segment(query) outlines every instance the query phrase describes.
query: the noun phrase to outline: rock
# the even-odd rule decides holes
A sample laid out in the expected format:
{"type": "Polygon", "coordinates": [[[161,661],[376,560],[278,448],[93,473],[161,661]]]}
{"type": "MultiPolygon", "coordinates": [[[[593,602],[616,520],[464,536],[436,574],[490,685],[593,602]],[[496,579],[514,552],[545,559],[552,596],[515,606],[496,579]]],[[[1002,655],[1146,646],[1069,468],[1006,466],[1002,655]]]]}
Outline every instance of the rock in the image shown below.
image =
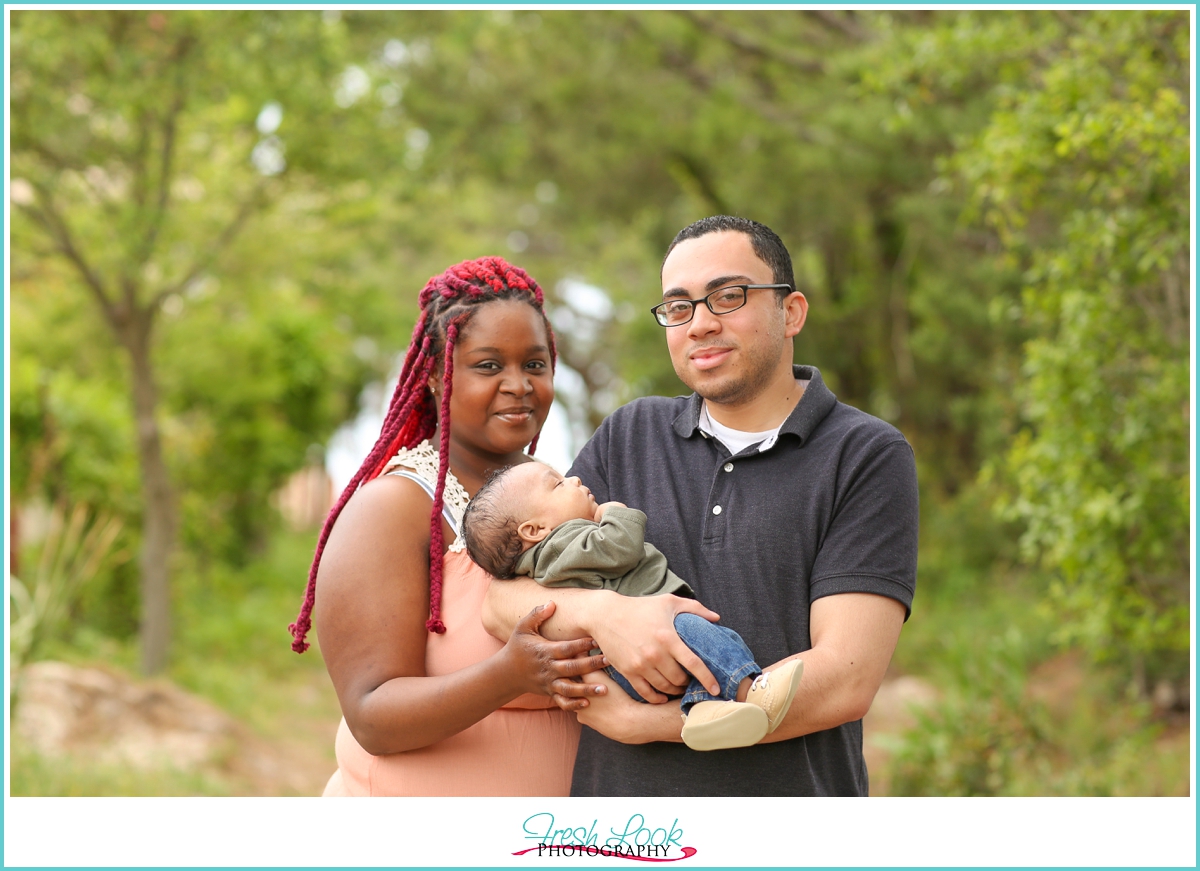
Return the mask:
{"type": "Polygon", "coordinates": [[[118,673],[95,667],[77,667],[58,662],[37,662],[26,667],[20,675],[13,727],[16,734],[44,756],[83,755],[102,763],[124,764],[143,770],[166,765],[182,770],[193,770],[212,762],[240,739],[240,726],[224,712],[164,681],[139,682],[118,673]]]}
{"type": "Polygon", "coordinates": [[[214,705],[161,679],[140,680],[105,666],[74,666],[59,662],[37,662],[22,670],[16,682],[12,712],[13,740],[42,756],[69,758],[78,766],[123,767],[143,771],[167,768],[198,774],[233,795],[319,795],[335,765],[332,750],[336,726],[336,700],[326,682],[305,690],[318,696],[324,689],[331,695],[331,712],[292,718],[268,740],[214,705]]]}

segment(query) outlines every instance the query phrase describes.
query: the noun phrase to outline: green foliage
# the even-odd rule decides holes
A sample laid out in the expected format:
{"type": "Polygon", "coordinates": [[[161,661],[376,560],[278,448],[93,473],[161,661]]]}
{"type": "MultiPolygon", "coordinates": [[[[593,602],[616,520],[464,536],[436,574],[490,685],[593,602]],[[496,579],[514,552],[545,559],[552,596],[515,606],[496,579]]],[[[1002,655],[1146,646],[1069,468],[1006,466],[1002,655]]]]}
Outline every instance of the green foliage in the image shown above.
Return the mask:
{"type": "MultiPolygon", "coordinates": [[[[345,60],[336,29],[327,28],[318,12],[31,12],[14,17],[14,380],[15,489],[25,498],[72,496],[115,511],[136,531],[144,515],[131,409],[129,360],[111,353],[113,338],[140,310],[159,325],[151,357],[162,402],[157,412],[175,484],[183,489],[184,539],[205,553],[239,561],[260,542],[272,519],[269,496],[352,411],[363,383],[386,372],[391,361],[377,349],[380,338],[398,345],[403,323],[381,291],[388,258],[358,272],[364,227],[380,209],[373,197],[338,190],[343,152],[322,118],[345,60]],[[272,104],[282,113],[275,129],[256,129],[256,116],[272,104]],[[282,166],[262,162],[262,148],[284,156],[282,166]]],[[[340,121],[352,136],[362,112],[344,110],[340,121]]]]}
{"type": "MultiPolygon", "coordinates": [[[[291,652],[285,627],[297,608],[297,582],[304,577],[312,548],[311,535],[276,533],[266,551],[239,569],[218,564],[207,570],[194,562],[183,565],[176,578],[177,612],[183,615],[166,677],[186,690],[209,700],[247,726],[254,735],[281,750],[300,746],[331,774],[334,768],[332,741],[339,715],[336,697],[325,673],[318,643],[301,658],[291,652]]],[[[77,756],[55,759],[40,755],[13,738],[12,795],[111,795],[252,795],[264,785],[247,782],[241,769],[226,770],[219,758],[213,768],[191,773],[159,768],[141,772],[123,765],[105,764],[77,756]]],[[[136,671],[138,656],[134,642],[118,640],[84,625],[51,638],[41,652],[46,657],[83,665],[101,661],[131,673],[136,671]]]]}
{"type": "Polygon", "coordinates": [[[173,415],[168,433],[174,450],[173,463],[182,493],[186,541],[193,550],[236,562],[244,559],[260,544],[273,516],[268,499],[295,469],[320,450],[317,442],[351,414],[350,398],[372,369],[352,352],[353,336],[330,321],[320,301],[305,298],[298,289],[283,281],[273,292],[230,299],[224,297],[200,300],[189,306],[186,318],[171,319],[164,327],[170,378],[164,386],[173,415]],[[225,376],[230,370],[240,373],[234,380],[225,376]]]}
{"type": "Polygon", "coordinates": [[[1188,65],[1186,17],[1173,13],[1114,13],[1080,18],[1051,56],[1035,67],[1028,86],[1009,93],[979,141],[956,158],[986,214],[1011,253],[1027,264],[1023,309],[1037,335],[1026,344],[1020,393],[1026,424],[1006,459],[1017,492],[1005,508],[1027,526],[1022,541],[1025,552],[1059,575],[1050,592],[1053,605],[1066,617],[1059,636],[1111,657],[1188,650],[1189,365],[1187,335],[1189,129],[1185,96],[1188,65]]]}
{"type": "Polygon", "coordinates": [[[13,453],[12,490],[19,499],[39,498],[52,501],[68,497],[93,504],[102,504],[126,516],[137,509],[135,504],[119,495],[137,488],[136,462],[132,452],[131,422],[124,396],[102,377],[89,377],[88,372],[64,364],[61,368],[50,354],[36,354],[30,346],[38,341],[36,327],[14,336],[12,365],[10,369],[11,436],[22,449],[13,453]]]}
{"type": "MultiPolygon", "coordinates": [[[[1046,601],[1047,573],[1021,567],[1016,534],[988,509],[991,489],[977,484],[952,501],[923,501],[918,594],[891,663],[895,673],[921,677],[939,694],[933,705],[916,709],[916,725],[899,734],[870,732],[868,738],[888,754],[886,767],[871,774],[893,796],[1185,795],[1190,766],[1187,730],[1152,709],[1129,687],[1126,661],[1104,668],[1091,667],[1078,648],[1064,653],[1057,639],[1062,613],[1046,601]]],[[[1168,663],[1151,663],[1172,678],[1168,663]]]]}
{"type": "MultiPolygon", "coordinates": [[[[1016,676],[1049,658],[1052,639],[1143,670],[1147,682],[1185,672],[1188,637],[1188,16],[1180,11],[858,11],[708,9],[644,10],[19,10],[12,15],[12,486],[14,503],[65,498],[97,505],[126,523],[122,547],[138,546],[142,507],[129,360],[115,353],[112,328],[86,296],[94,291],[47,216],[57,214],[102,284],[151,314],[159,425],[183,520],[175,596],[182,647],[171,662],[176,678],[250,717],[260,699],[283,706],[295,662],[279,629],[292,616],[313,543],[280,532],[269,497],[354,410],[362,385],[384,376],[407,341],[425,278],[463,258],[499,253],[527,268],[547,289],[564,362],[584,377],[591,424],[633,396],[682,392],[647,307],[657,300],[661,257],[676,230],[719,210],[758,218],[783,235],[812,308],[796,360],[817,364],[841,399],[896,423],[915,447],[922,487],[921,584],[895,663],[957,689],[931,730],[965,753],[952,765],[925,755],[938,789],[1019,794],[1026,762],[1063,790],[1119,791],[1120,764],[1039,768],[1021,740],[1064,747],[1063,727],[1025,701],[1016,676]],[[567,280],[602,287],[612,310],[577,311],[567,280]],[[1005,662],[1006,677],[977,664],[991,657],[1005,662]],[[285,560],[271,543],[281,535],[293,550],[285,560]],[[256,120],[273,105],[278,127],[256,120]]],[[[137,615],[137,566],[130,561],[89,583],[77,605],[75,649],[124,662],[137,615]]],[[[1148,745],[1113,734],[1097,737],[1130,765],[1148,745]]]]}
{"type": "MultiPolygon", "coordinates": [[[[933,575],[902,634],[892,665],[901,673],[921,676],[936,688],[939,698],[929,706],[915,709],[915,725],[901,733],[871,736],[889,755],[881,778],[890,796],[1130,796],[1187,794],[1189,765],[1188,731],[1177,723],[1168,730],[1161,716],[1128,690],[1127,675],[1119,668],[1090,666],[1079,650],[1064,653],[1050,640],[1060,617],[1041,606],[1045,580],[999,564],[982,568],[971,557],[980,555],[977,544],[940,551],[931,559],[922,554],[921,580],[933,575]]],[[[952,529],[953,519],[934,523],[952,529]]]]}
{"type": "MultiPolygon", "coordinates": [[[[199,693],[247,723],[268,732],[290,707],[295,707],[297,687],[310,685],[314,675],[323,675],[324,667],[317,642],[312,649],[317,655],[298,656],[291,651],[286,626],[298,610],[298,595],[312,555],[312,536],[305,533],[274,531],[262,553],[237,566],[191,558],[181,559],[176,594],[176,608],[182,617],[166,675],[186,690],[199,693]]],[[[40,657],[82,664],[101,659],[129,671],[136,671],[136,645],[130,640],[120,640],[86,625],[77,624],[47,640],[40,657]]],[[[299,707],[330,712],[328,697],[311,698],[299,707]]]]}
{"type": "Polygon", "coordinates": [[[313,683],[327,684],[318,642],[302,657],[292,652],[286,626],[294,618],[313,548],[311,535],[276,532],[262,555],[237,568],[217,564],[208,569],[194,564],[180,574],[180,611],[189,617],[179,626],[179,641],[168,674],[185,689],[201,694],[265,735],[281,727],[291,713],[300,718],[319,716],[328,724],[337,720],[336,702],[331,693],[312,693],[313,683]]]}
{"type": "Polygon", "coordinates": [[[1014,644],[992,644],[980,667],[970,670],[975,681],[954,685],[941,701],[928,710],[917,712],[917,725],[890,743],[889,794],[895,796],[1132,796],[1186,795],[1189,754],[1186,731],[1177,728],[1169,735],[1141,704],[1115,704],[1111,675],[1090,675],[1068,699],[1036,698],[1021,663],[1009,661],[1014,644]]]}
{"type": "Polygon", "coordinates": [[[1184,12],[1139,11],[974,13],[937,17],[930,28],[907,28],[891,21],[893,41],[866,82],[897,99],[896,129],[951,124],[957,136],[954,151],[941,159],[945,188],[966,194],[965,216],[988,227],[997,275],[1020,273],[1021,296],[999,295],[989,304],[992,331],[1008,333],[1002,352],[992,357],[998,396],[1010,391],[1015,404],[997,400],[998,415],[975,419],[1011,440],[991,443],[1005,458],[981,464],[984,486],[1004,488],[998,505],[1005,519],[1020,525],[1023,557],[1051,573],[1049,604],[1062,617],[1057,640],[1085,645],[1099,657],[1132,656],[1133,663],[1182,657],[1188,649],[1188,253],[1188,22],[1184,12]]]}
{"type": "MultiPolygon", "coordinates": [[[[69,512],[57,505],[49,514],[48,527],[37,558],[23,579],[9,575],[11,608],[10,639],[10,672],[17,673],[25,662],[37,656],[47,639],[61,634],[68,617],[75,608],[82,588],[108,566],[128,558],[128,554],[116,549],[121,530],[121,521],[111,516],[95,516],[85,505],[77,504],[69,512]]],[[[15,684],[10,680],[8,689],[13,690],[15,684]]]]}
{"type": "Polygon", "coordinates": [[[1013,779],[1015,772],[1037,766],[1034,756],[1045,742],[1048,726],[1043,707],[1024,698],[1024,676],[1028,663],[1022,661],[1024,652],[1020,631],[1012,626],[1006,632],[991,639],[981,654],[961,662],[962,673],[951,697],[939,704],[934,713],[918,712],[918,724],[905,744],[901,745],[893,763],[890,791],[893,795],[935,794],[945,796],[1002,795],[1013,779]]]}
{"type": "Polygon", "coordinates": [[[929,124],[920,118],[896,129],[894,100],[868,86],[901,34],[931,30],[918,16],[697,10],[686,12],[613,11],[468,13],[344,12],[340,22],[368,62],[362,65],[377,93],[403,94],[396,123],[427,146],[404,155],[405,167],[422,181],[411,202],[430,214],[454,214],[450,228],[434,223],[412,229],[410,238],[446,247],[447,229],[503,248],[514,233],[524,240],[519,260],[552,291],[562,278],[578,278],[603,287],[626,317],[610,318],[596,342],[563,330],[561,352],[597,400],[593,424],[618,403],[645,393],[675,394],[683,390],[644,311],[659,296],[658,269],[673,233],[690,221],[721,210],[754,216],[779,231],[792,247],[800,285],[812,302],[809,325],[799,339],[797,359],[818,364],[842,399],[897,422],[915,443],[938,490],[952,493],[975,471],[1001,414],[990,361],[1019,331],[1018,323],[997,331],[988,320],[989,303],[1000,293],[1016,300],[1018,285],[981,254],[981,234],[955,229],[960,202],[936,185],[935,156],[951,149],[951,134],[981,126],[987,115],[976,105],[929,124]]]}

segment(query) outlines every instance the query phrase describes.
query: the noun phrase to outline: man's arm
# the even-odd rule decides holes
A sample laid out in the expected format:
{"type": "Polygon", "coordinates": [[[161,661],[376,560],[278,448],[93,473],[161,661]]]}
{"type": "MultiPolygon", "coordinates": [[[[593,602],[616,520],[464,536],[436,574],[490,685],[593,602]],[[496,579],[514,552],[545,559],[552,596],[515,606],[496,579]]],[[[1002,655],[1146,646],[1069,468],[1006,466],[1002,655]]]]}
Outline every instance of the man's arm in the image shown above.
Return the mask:
{"type": "Polygon", "coordinates": [[[897,600],[869,593],[848,593],[824,597],[811,603],[810,630],[813,648],[787,659],[800,658],[804,663],[803,674],[789,712],[775,731],[762,740],[766,742],[783,740],[831,728],[860,719],[866,714],[880,686],[896,645],[905,616],[905,606],[897,600]]]}
{"type": "Polygon", "coordinates": [[[918,531],[918,489],[913,452],[905,441],[892,439],[879,450],[864,449],[867,458],[851,464],[846,472],[844,489],[839,496],[839,508],[813,564],[809,624],[811,649],[786,658],[802,658],[805,669],[786,719],[764,741],[777,741],[832,728],[862,718],[869,709],[895,649],[915,584],[918,531]]]}
{"type": "Polygon", "coordinates": [[[700,658],[679,638],[672,624],[676,615],[685,611],[715,622],[720,617],[695,600],[671,596],[628,597],[606,590],[557,589],[549,592],[529,578],[492,581],[483,604],[483,626],[496,638],[508,638],[517,622],[535,606],[553,600],[557,607],[554,615],[541,626],[540,633],[553,640],[568,640],[583,637],[592,637],[614,667],[624,675],[642,698],[655,703],[667,701],[666,694],[681,694],[693,675],[709,688],[717,686],[716,680],[700,658]]]}
{"type": "Polygon", "coordinates": [[[604,685],[607,692],[589,699],[589,705],[577,711],[579,722],[618,742],[628,744],[639,744],[662,741],[680,743],[683,721],[678,704],[644,704],[634,700],[603,672],[591,672],[580,678],[589,685],[604,685]]]}
{"type": "MultiPolygon", "coordinates": [[[[804,662],[803,676],[786,718],[763,742],[780,741],[831,728],[862,718],[871,705],[898,639],[906,608],[898,601],[872,594],[841,594],[820,599],[812,604],[811,631],[814,648],[787,659],[801,658],[804,662]]],[[[682,722],[675,705],[646,705],[635,702],[603,673],[591,673],[582,678],[588,685],[607,685],[608,693],[591,698],[589,706],[578,713],[579,722],[620,743],[638,744],[656,741],[679,742],[682,722]]],[[[779,667],[786,659],[766,669],[779,667]]]]}

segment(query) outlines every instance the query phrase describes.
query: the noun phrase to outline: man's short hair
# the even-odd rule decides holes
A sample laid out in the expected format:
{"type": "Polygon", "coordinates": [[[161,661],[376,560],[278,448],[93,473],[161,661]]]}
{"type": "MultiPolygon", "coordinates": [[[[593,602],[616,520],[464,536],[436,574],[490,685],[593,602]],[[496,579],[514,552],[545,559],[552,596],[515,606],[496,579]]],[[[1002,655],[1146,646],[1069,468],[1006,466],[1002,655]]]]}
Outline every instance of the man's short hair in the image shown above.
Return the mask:
{"type": "Polygon", "coordinates": [[[503,478],[512,465],[495,471],[470,501],[463,515],[461,532],[467,551],[474,562],[498,580],[515,578],[515,567],[525,549],[517,531],[521,521],[504,505],[503,478]]]}
{"type": "Polygon", "coordinates": [[[796,288],[791,257],[785,245],[776,233],[761,223],[737,216],[717,215],[699,220],[681,230],[668,247],[664,260],[679,243],[716,232],[730,231],[741,233],[749,237],[753,251],[772,270],[773,283],[789,285],[792,290],[777,290],[777,299],[782,300],[796,288]]]}

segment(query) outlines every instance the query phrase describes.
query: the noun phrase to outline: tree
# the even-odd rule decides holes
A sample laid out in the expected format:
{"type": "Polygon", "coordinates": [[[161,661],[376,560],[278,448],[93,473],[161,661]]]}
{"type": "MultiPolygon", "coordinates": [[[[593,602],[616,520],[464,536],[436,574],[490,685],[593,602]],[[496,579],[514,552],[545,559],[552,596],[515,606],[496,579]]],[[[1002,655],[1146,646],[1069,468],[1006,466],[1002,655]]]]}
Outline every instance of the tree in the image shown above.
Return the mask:
{"type": "MultiPolygon", "coordinates": [[[[817,11],[539,11],[489,12],[346,12],[343,17],[374,81],[402,91],[406,115],[422,132],[422,171],[448,198],[429,211],[446,215],[459,197],[455,222],[504,251],[515,237],[521,262],[552,289],[562,278],[579,278],[604,289],[615,304],[601,340],[576,343],[570,329],[563,333],[563,356],[584,378],[598,419],[632,396],[683,390],[662,350],[662,333],[644,313],[658,293],[658,270],[665,248],[679,227],[708,214],[726,210],[760,219],[780,232],[793,248],[799,283],[814,305],[809,327],[801,336],[797,358],[818,364],[841,398],[898,423],[913,440],[932,488],[951,493],[972,476],[989,444],[982,422],[997,418],[990,360],[1017,332],[992,329],[987,309],[998,292],[1016,297],[1017,286],[983,254],[985,234],[954,227],[962,201],[938,187],[935,158],[952,150],[951,132],[983,124],[987,113],[974,103],[955,115],[897,123],[894,97],[869,86],[870,77],[903,34],[930,31],[929,16],[817,11]]],[[[430,246],[444,227],[430,224],[430,246]]]]}
{"type": "MultiPolygon", "coordinates": [[[[1110,165],[1134,173],[1135,159],[1101,154],[1084,111],[1069,136],[1048,121],[1072,117],[1068,92],[1133,51],[1123,36],[1109,50],[1099,45],[1143,13],[698,10],[19,12],[13,15],[14,318],[13,431],[29,449],[13,465],[20,487],[96,489],[95,481],[134,479],[132,435],[157,432],[162,450],[140,449],[140,481],[162,478],[175,488],[181,539],[195,558],[236,561],[266,535],[268,492],[326,438],[364,380],[382,374],[406,339],[420,285],[453,261],[500,252],[531,271],[549,292],[563,360],[582,375],[592,424],[633,396],[682,391],[647,309],[657,296],[660,258],[676,230],[719,210],[752,216],[776,228],[792,248],[798,283],[813,305],[796,357],[817,364],[841,399],[897,423],[917,449],[926,511],[953,518],[989,454],[1008,450],[1009,422],[1019,417],[1034,441],[1055,430],[1010,363],[1022,358],[1065,384],[1067,369],[1048,363],[1058,323],[1068,291],[1055,257],[1076,252],[1077,290],[1103,224],[1098,218],[1068,239],[1069,220],[1105,188],[1144,218],[1172,197],[1132,197],[1139,185],[1110,182],[1110,165]],[[122,420],[114,398],[148,395],[134,378],[150,381],[153,414],[122,420]],[[67,431],[94,450],[87,462],[62,450],[67,431]],[[959,220],[973,195],[992,224],[959,220]],[[87,318],[74,309],[85,287],[95,300],[87,318]],[[103,353],[114,337],[125,367],[103,353]],[[589,298],[573,281],[603,289],[589,298]]],[[[154,489],[138,500],[115,488],[125,518],[144,504],[148,547],[175,527],[151,524],[154,489]]],[[[1146,77],[1162,72],[1172,36],[1147,32],[1146,77]]],[[[1112,120],[1130,105],[1123,74],[1112,76],[1112,120]]],[[[1104,426],[1081,418],[1059,426],[1060,441],[1104,426]]],[[[982,533],[980,566],[1003,549],[1005,536],[982,533]]],[[[1150,338],[1136,365],[1169,359],[1150,338]]],[[[1094,330],[1069,333],[1093,351],[1103,336],[1094,330]]],[[[1147,410],[1167,400],[1144,393],[1147,410]]],[[[1144,564],[1132,549],[1122,565],[1144,564]]]]}
{"type": "Polygon", "coordinates": [[[16,271],[32,279],[51,275],[58,286],[83,292],[126,362],[141,493],[141,626],[143,670],[154,673],[164,666],[170,635],[170,566],[179,526],[178,501],[163,443],[161,349],[155,346],[163,317],[176,318],[224,280],[233,294],[245,289],[229,271],[239,240],[293,188],[287,166],[328,165],[329,133],[305,111],[326,106],[341,68],[336,33],[325,28],[319,14],[155,12],[25,11],[12,16],[12,160],[15,237],[25,243],[16,271]],[[280,129],[285,105],[295,122],[280,129]]]}
{"type": "Polygon", "coordinates": [[[965,141],[948,166],[974,199],[975,212],[997,236],[1004,258],[1024,272],[1021,303],[996,305],[997,322],[1021,318],[1032,335],[1024,345],[1020,381],[1016,383],[1021,425],[1002,465],[1012,486],[1004,514],[1024,524],[1023,552],[1053,574],[1049,600],[1060,616],[1060,641],[1082,643],[1098,656],[1129,662],[1144,693],[1153,675],[1186,676],[1189,585],[1189,458],[1188,263],[1189,83],[1188,16],[1175,11],[1033,13],[1019,18],[993,13],[968,14],[930,35],[909,54],[908,93],[928,103],[947,99],[961,83],[962,58],[975,57],[975,69],[992,70],[995,104],[984,130],[965,141]]]}

